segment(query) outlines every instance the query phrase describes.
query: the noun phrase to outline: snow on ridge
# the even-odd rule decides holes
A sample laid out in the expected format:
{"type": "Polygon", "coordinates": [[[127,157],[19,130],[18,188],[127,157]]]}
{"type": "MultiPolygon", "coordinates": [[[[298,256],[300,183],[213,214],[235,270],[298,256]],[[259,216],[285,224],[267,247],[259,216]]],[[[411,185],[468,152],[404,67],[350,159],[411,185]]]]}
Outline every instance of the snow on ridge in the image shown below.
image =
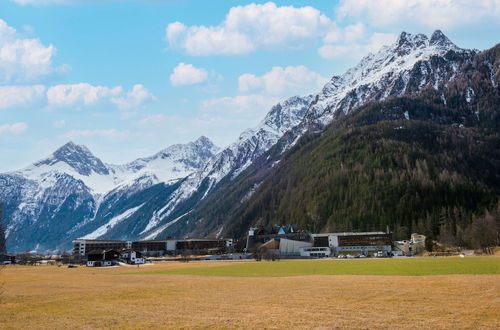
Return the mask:
{"type": "Polygon", "coordinates": [[[268,150],[288,131],[300,123],[315,95],[309,95],[305,97],[294,96],[275,105],[258,125],[242,132],[236,141],[215,155],[199,170],[187,175],[181,185],[172,194],[169,200],[156,215],[151,218],[148,230],[172,213],[179,204],[186,200],[201,187],[203,181],[208,179],[208,185],[203,192],[202,201],[220,181],[229,174],[233,173],[231,179],[238,175],[249,166],[258,157],[268,150]]]}
{"type": "MultiPolygon", "coordinates": [[[[417,62],[428,60],[433,56],[444,56],[448,51],[467,52],[453,44],[441,31],[437,30],[432,35],[430,39],[422,34],[413,35],[403,32],[394,44],[382,47],[376,54],[370,53],[366,56],[355,66],[346,71],[343,75],[334,77],[328,82],[317,96],[317,101],[312,104],[305,117],[310,121],[325,125],[330,123],[335,112],[341,108],[345,115],[353,108],[362,104],[373,96],[374,92],[384,91],[380,100],[385,99],[391,91],[394,83],[399,79],[403,80],[404,86],[399,93],[404,94],[410,77],[409,73],[417,62]]],[[[424,72],[422,71],[423,78],[430,76],[431,72],[427,72],[427,67],[424,72]]],[[[422,80],[420,87],[425,85],[426,81],[422,80]]],[[[440,79],[436,79],[435,86],[440,79]]]]}
{"type": "Polygon", "coordinates": [[[78,180],[80,180],[96,194],[102,194],[112,189],[117,184],[115,176],[99,174],[92,171],[90,175],[83,175],[79,173],[66,163],[62,162],[58,162],[52,165],[43,164],[38,166],[32,165],[19,171],[13,172],[15,174],[36,182],[44,189],[52,187],[55,184],[57,175],[63,173],[67,174],[78,180]]]}
{"type": "Polygon", "coordinates": [[[192,212],[190,211],[189,211],[176,218],[165,224],[159,227],[151,233],[147,235],[144,239],[145,240],[155,239],[157,235],[158,235],[163,231],[180,220],[183,217],[192,212]]]}
{"type": "Polygon", "coordinates": [[[127,218],[131,216],[144,205],[144,203],[138,206],[127,210],[119,215],[114,217],[111,219],[105,224],[98,228],[93,232],[84,236],[82,239],[95,239],[105,234],[114,227],[121,222],[127,218]]]}

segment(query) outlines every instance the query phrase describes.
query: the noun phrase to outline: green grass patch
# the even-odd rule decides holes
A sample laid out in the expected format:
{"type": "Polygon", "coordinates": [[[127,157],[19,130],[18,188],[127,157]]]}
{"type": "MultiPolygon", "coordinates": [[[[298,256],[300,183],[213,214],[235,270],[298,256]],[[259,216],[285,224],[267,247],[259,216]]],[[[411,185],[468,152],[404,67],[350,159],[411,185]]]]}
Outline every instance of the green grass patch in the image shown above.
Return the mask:
{"type": "Polygon", "coordinates": [[[411,276],[436,275],[465,274],[500,274],[500,258],[492,257],[472,257],[466,258],[449,257],[445,258],[424,258],[390,259],[342,260],[285,260],[272,262],[268,261],[256,262],[237,262],[227,265],[203,267],[193,267],[131,273],[126,274],[176,274],[208,276],[253,277],[279,277],[309,275],[388,275],[411,276]]]}

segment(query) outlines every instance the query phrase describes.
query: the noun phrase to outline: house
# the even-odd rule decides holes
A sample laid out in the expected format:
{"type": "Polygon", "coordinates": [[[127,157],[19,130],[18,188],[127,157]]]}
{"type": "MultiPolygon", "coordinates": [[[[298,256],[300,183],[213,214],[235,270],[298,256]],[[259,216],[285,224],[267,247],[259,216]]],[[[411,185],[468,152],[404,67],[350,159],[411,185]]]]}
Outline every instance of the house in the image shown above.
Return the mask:
{"type": "Polygon", "coordinates": [[[116,265],[120,258],[120,253],[117,251],[112,249],[108,250],[103,250],[97,249],[99,250],[94,250],[90,251],[87,255],[87,267],[106,267],[116,265]]]}
{"type": "Polygon", "coordinates": [[[144,264],[145,262],[141,252],[130,249],[126,249],[121,251],[120,252],[120,259],[125,262],[129,264],[144,264]]]}
{"type": "Polygon", "coordinates": [[[15,264],[16,262],[16,256],[12,254],[11,254],[4,253],[0,254],[0,265],[8,265],[15,264]]]}

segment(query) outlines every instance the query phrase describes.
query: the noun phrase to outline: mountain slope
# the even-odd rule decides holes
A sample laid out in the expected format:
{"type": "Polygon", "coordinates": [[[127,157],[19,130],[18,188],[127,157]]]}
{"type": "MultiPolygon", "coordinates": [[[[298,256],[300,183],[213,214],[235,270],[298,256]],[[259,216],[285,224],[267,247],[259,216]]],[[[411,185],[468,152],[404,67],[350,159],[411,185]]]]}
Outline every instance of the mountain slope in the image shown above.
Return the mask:
{"type": "Polygon", "coordinates": [[[385,229],[385,225],[402,228],[406,235],[413,223],[429,223],[435,235],[438,214],[457,208],[470,217],[471,212],[480,212],[495,203],[499,196],[500,155],[498,153],[499,97],[499,45],[482,53],[449,50],[443,55],[435,55],[423,61],[417,61],[409,70],[408,81],[429,81],[429,85],[422,84],[421,90],[385,97],[369,98],[365,106],[326,112],[333,122],[324,132],[318,129],[318,121],[312,123],[307,133],[290,148],[290,141],[297,139],[297,131],[302,130],[315,106],[313,102],[303,123],[283,137],[278,143],[238,177],[210,196],[181,221],[169,228],[169,232],[186,232],[190,235],[213,233],[229,236],[242,237],[249,226],[259,223],[297,223],[312,230],[385,229]],[[419,69],[426,63],[440,63],[444,65],[439,78],[431,80],[419,69]]]}
{"type": "Polygon", "coordinates": [[[249,166],[256,159],[271,148],[285,133],[300,123],[312,100],[313,96],[301,97],[294,96],[274,106],[266,116],[255,128],[245,130],[240,136],[238,140],[217,154],[201,169],[188,176],[172,194],[168,199],[158,206],[153,220],[155,224],[150,230],[142,233],[142,237],[153,238],[163,234],[159,231],[154,226],[163,226],[167,228],[168,223],[188,213],[201,201],[218,188],[222,182],[230,181],[249,166]]]}
{"type": "MultiPolygon", "coordinates": [[[[180,180],[202,167],[219,150],[205,136],[196,141],[183,145],[173,145],[150,157],[138,159],[125,165],[112,165],[106,164],[96,157],[85,147],[70,142],[60,148],[48,157],[24,169],[15,172],[0,174],[0,200],[5,201],[7,243],[10,251],[21,251],[34,249],[43,250],[69,247],[72,238],[93,233],[100,227],[104,226],[99,232],[102,236],[112,229],[116,232],[122,226],[126,225],[127,219],[107,228],[106,223],[118,215],[127,211],[127,207],[136,207],[134,201],[147,206],[147,201],[155,198],[151,196],[152,187],[158,186],[167,195],[172,192],[172,187],[177,187],[180,180]],[[127,197],[132,206],[123,202],[127,197]]],[[[148,224],[143,221],[143,225],[137,224],[137,230],[142,231],[148,224]]],[[[131,218],[133,214],[128,214],[127,218],[131,218]]],[[[139,233],[134,231],[130,235],[139,233]]]]}

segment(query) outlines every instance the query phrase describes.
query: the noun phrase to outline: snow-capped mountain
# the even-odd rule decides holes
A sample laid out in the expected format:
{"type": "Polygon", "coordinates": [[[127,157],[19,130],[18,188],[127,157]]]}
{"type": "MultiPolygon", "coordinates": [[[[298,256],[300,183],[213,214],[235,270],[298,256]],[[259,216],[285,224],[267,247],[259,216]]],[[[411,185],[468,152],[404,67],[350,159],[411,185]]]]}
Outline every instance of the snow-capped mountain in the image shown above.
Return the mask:
{"type": "Polygon", "coordinates": [[[460,49],[445,36],[440,30],[436,30],[430,38],[423,34],[413,35],[405,32],[401,33],[396,42],[391,45],[382,47],[375,55],[371,53],[366,56],[355,66],[340,76],[334,76],[317,95],[307,112],[305,119],[301,125],[302,130],[306,130],[315,125],[322,127],[332,121],[336,116],[345,115],[351,110],[370,101],[380,101],[390,97],[394,97],[416,93],[426,88],[438,88],[439,84],[452,78],[459,67],[463,59],[471,57],[472,51],[460,49]]]}
{"type": "MultiPolygon", "coordinates": [[[[473,56],[474,51],[461,49],[454,44],[440,31],[436,30],[430,38],[423,34],[412,35],[403,31],[396,42],[391,45],[383,47],[375,54],[368,54],[355,66],[342,75],[333,77],[319,93],[305,98],[293,98],[289,100],[301,100],[299,115],[291,122],[291,126],[283,126],[279,131],[275,131],[267,141],[267,134],[260,134],[260,129],[245,131],[237,142],[214,157],[203,170],[192,174],[174,195],[178,195],[165,209],[172,209],[183,200],[197,192],[204,191],[201,198],[205,198],[216,184],[223,181],[230,181],[245,169],[256,159],[280,141],[279,152],[283,153],[308,131],[320,131],[340,116],[345,116],[351,111],[369,102],[379,101],[392,97],[415,94],[427,88],[437,89],[445,82],[453,80],[458,69],[473,56]],[[247,157],[249,151],[253,152],[255,145],[255,157],[247,157]]],[[[204,234],[224,234],[223,227],[216,228],[212,225],[203,225],[202,222],[211,221],[201,213],[191,212],[177,220],[176,226],[166,225],[163,232],[157,230],[149,238],[175,234],[199,235],[204,234]],[[192,224],[205,228],[201,232],[192,224]]],[[[274,107],[263,122],[272,122],[274,107]]],[[[248,188],[247,195],[250,196],[255,190],[255,185],[248,188]]],[[[442,102],[446,102],[444,94],[442,102]]]]}
{"type": "Polygon", "coordinates": [[[51,155],[21,170],[0,175],[0,200],[4,201],[6,206],[6,231],[9,248],[18,250],[52,248],[67,244],[71,238],[70,234],[77,233],[78,229],[95,221],[101,205],[106,202],[109,207],[110,196],[116,196],[119,192],[131,195],[135,194],[157,184],[171,185],[202,167],[219,150],[207,137],[202,137],[194,142],[171,146],[150,157],[138,159],[125,165],[114,165],[106,164],[92,154],[86,147],[69,142],[57,150],[51,155]]]}
{"type": "MultiPolygon", "coordinates": [[[[243,131],[235,142],[219,152],[209,140],[203,137],[189,144],[172,146],[150,157],[141,158],[124,165],[108,165],[94,157],[87,148],[70,143],[57,150],[53,155],[20,171],[0,175],[0,199],[6,200],[8,243],[11,249],[33,248],[36,241],[45,249],[68,245],[71,239],[77,237],[118,239],[159,238],[170,235],[224,235],[223,225],[214,223],[206,224],[210,219],[199,206],[217,191],[222,191],[252,164],[278,143],[280,155],[292,146],[308,131],[320,131],[341,116],[345,116],[360,106],[392,97],[416,94],[423,90],[431,88],[439,91],[443,85],[454,80],[460,67],[470,59],[476,52],[461,49],[452,43],[441,31],[437,30],[429,37],[422,34],[413,35],[403,32],[394,44],[384,47],[375,54],[369,54],[341,76],[335,76],[316,94],[305,97],[292,97],[274,106],[256,127],[243,131]]],[[[248,187],[245,196],[251,196],[256,188],[256,183],[248,187]]],[[[446,95],[442,94],[442,103],[446,102],[446,95]]],[[[471,99],[475,96],[473,91],[468,93],[471,99]]]]}
{"type": "MultiPolygon", "coordinates": [[[[272,107],[270,111],[266,116],[256,127],[246,130],[240,134],[238,140],[217,154],[200,170],[193,173],[186,178],[152,220],[157,225],[162,223],[164,229],[168,228],[173,212],[191,198],[190,204],[198,202],[204,198],[225,178],[230,179],[235,177],[245,169],[256,159],[269,149],[288,131],[300,123],[313,98],[312,94],[306,97],[292,97],[272,107]]],[[[149,239],[157,237],[162,231],[162,227],[158,228],[152,226],[150,231],[145,231],[143,236],[149,239]]]]}

